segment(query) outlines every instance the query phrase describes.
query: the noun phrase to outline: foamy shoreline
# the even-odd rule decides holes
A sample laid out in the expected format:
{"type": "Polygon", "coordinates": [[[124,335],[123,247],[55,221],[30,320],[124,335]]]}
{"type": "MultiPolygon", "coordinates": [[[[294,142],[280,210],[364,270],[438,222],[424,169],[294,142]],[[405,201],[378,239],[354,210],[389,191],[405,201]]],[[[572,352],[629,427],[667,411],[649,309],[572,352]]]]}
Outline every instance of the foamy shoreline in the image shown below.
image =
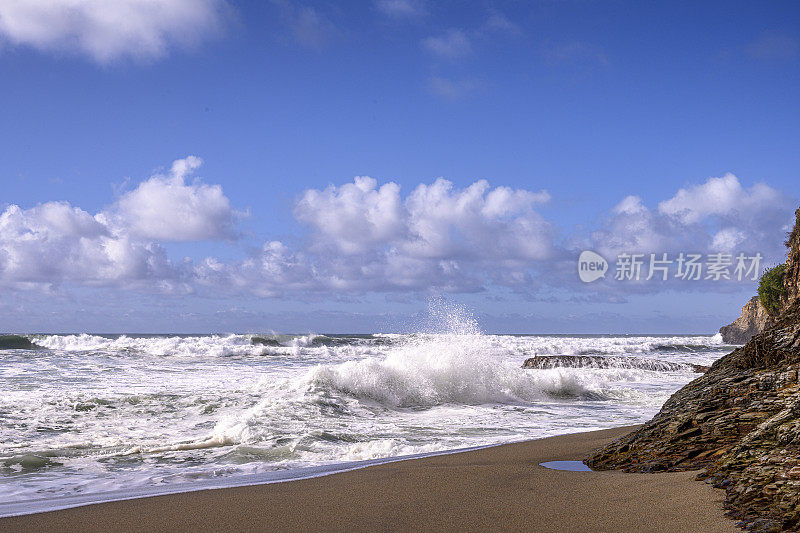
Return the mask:
{"type": "MultiPolygon", "coordinates": [[[[46,498],[16,502],[0,503],[0,519],[9,517],[62,510],[89,505],[209,490],[215,490],[290,482],[309,479],[356,470],[389,463],[453,454],[464,453],[482,449],[581,433],[589,433],[602,430],[582,430],[554,435],[462,448],[341,463],[234,476],[191,482],[176,483],[163,486],[147,486],[129,490],[118,490],[52,499],[46,498]]],[[[624,428],[637,426],[620,426],[624,428]]]]}

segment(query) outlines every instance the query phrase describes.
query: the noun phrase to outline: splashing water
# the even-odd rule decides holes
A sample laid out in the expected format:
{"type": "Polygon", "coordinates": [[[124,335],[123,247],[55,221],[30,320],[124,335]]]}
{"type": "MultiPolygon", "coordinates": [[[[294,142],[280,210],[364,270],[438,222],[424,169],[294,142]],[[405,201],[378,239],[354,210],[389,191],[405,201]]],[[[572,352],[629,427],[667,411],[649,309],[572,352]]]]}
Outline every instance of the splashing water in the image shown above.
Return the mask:
{"type": "Polygon", "coordinates": [[[473,338],[483,336],[483,332],[473,312],[465,306],[446,300],[441,295],[430,299],[428,304],[427,317],[418,331],[431,334],[438,334],[450,337],[468,336],[473,338]]]}

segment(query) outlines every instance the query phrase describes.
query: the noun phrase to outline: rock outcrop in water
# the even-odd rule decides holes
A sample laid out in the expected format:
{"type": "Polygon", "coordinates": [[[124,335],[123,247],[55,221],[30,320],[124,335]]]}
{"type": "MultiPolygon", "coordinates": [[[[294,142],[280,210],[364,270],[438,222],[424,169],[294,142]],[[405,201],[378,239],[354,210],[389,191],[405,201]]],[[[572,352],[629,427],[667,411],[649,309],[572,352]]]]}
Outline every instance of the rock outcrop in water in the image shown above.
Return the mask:
{"type": "Polygon", "coordinates": [[[0,350],[13,349],[38,350],[45,349],[42,347],[37,345],[26,337],[18,335],[0,335],[0,350]]]}
{"type": "Polygon", "coordinates": [[[523,368],[540,369],[565,368],[632,368],[655,371],[673,371],[690,370],[700,373],[705,372],[710,368],[702,365],[686,364],[639,357],[567,355],[554,355],[550,356],[536,356],[526,359],[523,364],[523,368]]]}
{"type": "Polygon", "coordinates": [[[262,345],[264,346],[279,347],[283,345],[275,338],[271,337],[253,336],[251,339],[251,344],[256,345],[262,345]]]}
{"type": "Polygon", "coordinates": [[[703,469],[698,477],[726,490],[726,507],[732,517],[742,520],[744,525],[757,531],[776,531],[800,528],[800,387],[797,380],[800,367],[800,208],[797,212],[797,222],[788,242],[789,251],[785,281],[787,293],[783,308],[762,333],[755,335],[747,344],[715,362],[709,371],[674,394],[654,418],[637,431],[612,443],[588,459],[586,463],[594,469],[620,469],[640,472],[703,469]]]}
{"type": "Polygon", "coordinates": [[[758,296],[754,296],[743,306],[741,315],[732,323],[719,329],[723,342],[727,344],[744,344],[750,340],[753,336],[763,331],[768,323],[770,317],[767,311],[761,303],[758,296]]]}

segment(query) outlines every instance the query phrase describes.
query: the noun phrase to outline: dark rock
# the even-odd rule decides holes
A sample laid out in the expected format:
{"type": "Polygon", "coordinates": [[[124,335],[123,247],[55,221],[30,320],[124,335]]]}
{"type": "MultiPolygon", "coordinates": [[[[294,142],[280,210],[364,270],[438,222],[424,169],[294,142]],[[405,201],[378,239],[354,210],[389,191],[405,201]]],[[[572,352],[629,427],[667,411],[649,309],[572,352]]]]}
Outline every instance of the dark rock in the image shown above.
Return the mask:
{"type": "Polygon", "coordinates": [[[536,356],[526,359],[523,364],[523,368],[540,369],[563,368],[620,368],[629,369],[633,368],[656,371],[673,371],[690,370],[700,373],[706,372],[710,367],[700,365],[677,363],[640,357],[606,356],[558,355],[550,356],[536,356]]]}
{"type": "Polygon", "coordinates": [[[759,296],[754,296],[743,307],[740,316],[732,323],[719,329],[723,340],[726,344],[744,344],[750,340],[753,336],[763,331],[770,316],[759,300],[759,296]]]}
{"type": "Polygon", "coordinates": [[[270,346],[275,347],[279,347],[283,345],[276,339],[271,337],[252,336],[251,339],[251,344],[256,345],[270,346]]]}
{"type": "Polygon", "coordinates": [[[0,350],[11,349],[39,350],[46,349],[32,342],[29,338],[18,335],[0,335],[0,350]]]}

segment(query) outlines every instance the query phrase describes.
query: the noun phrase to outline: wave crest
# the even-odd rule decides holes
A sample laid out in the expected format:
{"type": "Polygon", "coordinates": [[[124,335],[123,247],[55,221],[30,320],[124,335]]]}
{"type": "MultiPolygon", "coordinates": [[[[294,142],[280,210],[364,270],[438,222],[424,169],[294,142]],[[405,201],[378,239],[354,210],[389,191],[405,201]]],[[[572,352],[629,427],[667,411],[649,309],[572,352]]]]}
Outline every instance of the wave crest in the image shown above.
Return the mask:
{"type": "Polygon", "coordinates": [[[250,336],[244,335],[177,336],[157,336],[143,337],[123,335],[113,337],[87,334],[77,335],[45,335],[36,337],[34,342],[46,348],[73,352],[91,352],[134,353],[157,356],[216,357],[258,355],[262,354],[263,347],[251,343],[250,336]]]}

